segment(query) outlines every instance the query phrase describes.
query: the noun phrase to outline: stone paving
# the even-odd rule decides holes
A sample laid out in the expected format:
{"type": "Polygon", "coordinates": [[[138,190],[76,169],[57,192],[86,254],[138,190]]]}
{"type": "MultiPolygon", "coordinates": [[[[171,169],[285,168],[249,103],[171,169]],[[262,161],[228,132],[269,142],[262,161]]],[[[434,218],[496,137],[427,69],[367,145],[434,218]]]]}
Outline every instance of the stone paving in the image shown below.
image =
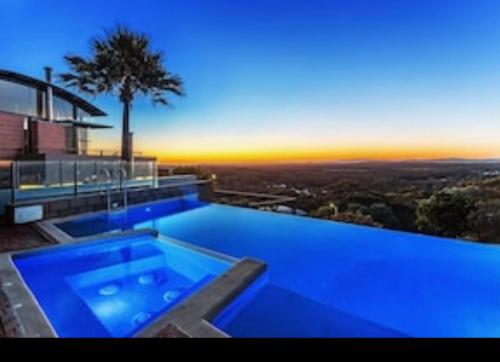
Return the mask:
{"type": "MultiPolygon", "coordinates": [[[[40,247],[50,245],[51,243],[42,238],[30,225],[18,225],[10,227],[5,227],[4,225],[0,225],[0,253],[11,251],[40,247]]],[[[5,336],[4,328],[0,322],[0,338],[5,336]]]]}

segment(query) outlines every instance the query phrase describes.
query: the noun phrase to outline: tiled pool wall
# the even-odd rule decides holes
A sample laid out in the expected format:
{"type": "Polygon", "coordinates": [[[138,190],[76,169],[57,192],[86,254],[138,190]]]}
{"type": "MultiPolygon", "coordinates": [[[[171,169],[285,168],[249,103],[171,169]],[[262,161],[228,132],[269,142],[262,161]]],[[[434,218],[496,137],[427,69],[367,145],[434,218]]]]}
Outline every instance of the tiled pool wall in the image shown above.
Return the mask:
{"type": "MultiPolygon", "coordinates": [[[[15,205],[8,204],[6,207],[6,215],[7,223],[14,223],[14,208],[19,206],[38,205],[43,205],[43,215],[44,219],[59,218],[79,214],[91,212],[102,211],[107,209],[107,194],[84,194],[73,197],[61,197],[20,202],[15,205]]],[[[129,205],[182,196],[196,198],[205,201],[211,201],[213,192],[211,181],[201,181],[191,180],[184,184],[143,189],[129,189],[127,192],[127,201],[129,205]]],[[[111,206],[119,207],[123,207],[124,201],[124,193],[121,191],[110,191],[111,206]]]]}

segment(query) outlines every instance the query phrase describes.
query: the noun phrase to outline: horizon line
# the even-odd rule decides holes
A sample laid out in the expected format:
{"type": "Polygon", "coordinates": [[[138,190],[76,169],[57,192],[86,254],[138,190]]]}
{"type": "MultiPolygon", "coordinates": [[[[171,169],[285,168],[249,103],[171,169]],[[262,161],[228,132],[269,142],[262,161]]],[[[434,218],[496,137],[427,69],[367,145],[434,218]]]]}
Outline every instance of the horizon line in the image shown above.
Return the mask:
{"type": "Polygon", "coordinates": [[[461,157],[452,157],[448,158],[415,158],[387,159],[379,158],[381,159],[367,158],[345,159],[319,160],[294,160],[272,161],[199,161],[173,161],[158,159],[157,164],[164,164],[188,166],[257,166],[286,165],[339,164],[366,163],[393,163],[428,162],[443,163],[464,162],[479,163],[500,162],[500,157],[473,158],[461,157]]]}

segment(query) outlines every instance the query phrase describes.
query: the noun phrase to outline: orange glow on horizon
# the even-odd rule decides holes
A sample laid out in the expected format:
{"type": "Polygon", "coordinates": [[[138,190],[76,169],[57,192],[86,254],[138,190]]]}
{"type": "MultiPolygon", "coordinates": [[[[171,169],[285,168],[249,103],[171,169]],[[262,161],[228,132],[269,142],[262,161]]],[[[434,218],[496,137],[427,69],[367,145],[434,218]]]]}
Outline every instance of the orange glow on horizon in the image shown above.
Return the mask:
{"type": "Polygon", "coordinates": [[[450,147],[403,148],[391,147],[359,147],[341,147],[333,149],[319,149],[315,150],[289,149],[250,150],[204,151],[200,150],[169,152],[156,152],[152,150],[148,153],[155,154],[161,162],[176,163],[196,163],[200,164],[217,163],[223,164],[244,163],[256,164],[263,163],[306,162],[370,160],[386,160],[390,161],[405,160],[460,158],[471,159],[492,158],[497,157],[500,152],[495,154],[491,148],[481,147],[468,148],[450,147]]]}
{"type": "MultiPolygon", "coordinates": [[[[342,138],[330,141],[331,147],[322,139],[310,140],[299,139],[293,144],[289,144],[292,137],[281,139],[262,140],[256,137],[242,135],[241,138],[219,139],[209,136],[184,139],[183,138],[167,139],[159,135],[158,138],[143,136],[139,138],[135,148],[144,155],[155,156],[161,162],[176,164],[265,164],[294,162],[303,163],[312,162],[345,161],[356,161],[360,160],[375,161],[428,160],[457,158],[464,159],[485,159],[500,158],[500,146],[494,137],[487,140],[468,138],[452,139],[448,138],[441,140],[437,134],[433,139],[424,139],[415,137],[402,140],[395,137],[381,141],[356,136],[356,143],[352,145],[352,138],[342,138]]],[[[99,142],[102,147],[113,148],[118,147],[115,139],[113,143],[108,142],[99,142]]]]}

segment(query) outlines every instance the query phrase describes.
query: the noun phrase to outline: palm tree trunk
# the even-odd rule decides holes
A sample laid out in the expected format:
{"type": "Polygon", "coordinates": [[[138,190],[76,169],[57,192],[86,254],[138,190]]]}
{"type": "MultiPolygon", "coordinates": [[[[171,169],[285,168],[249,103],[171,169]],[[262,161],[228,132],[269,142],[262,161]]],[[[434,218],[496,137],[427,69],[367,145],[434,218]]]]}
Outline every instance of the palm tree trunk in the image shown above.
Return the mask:
{"type": "Polygon", "coordinates": [[[130,101],[123,101],[123,112],[122,135],[122,147],[121,154],[123,160],[130,161],[132,160],[132,150],[130,130],[129,124],[130,112],[130,101]]]}

